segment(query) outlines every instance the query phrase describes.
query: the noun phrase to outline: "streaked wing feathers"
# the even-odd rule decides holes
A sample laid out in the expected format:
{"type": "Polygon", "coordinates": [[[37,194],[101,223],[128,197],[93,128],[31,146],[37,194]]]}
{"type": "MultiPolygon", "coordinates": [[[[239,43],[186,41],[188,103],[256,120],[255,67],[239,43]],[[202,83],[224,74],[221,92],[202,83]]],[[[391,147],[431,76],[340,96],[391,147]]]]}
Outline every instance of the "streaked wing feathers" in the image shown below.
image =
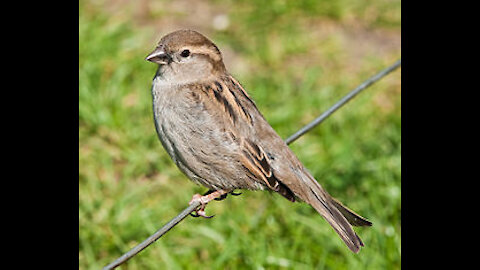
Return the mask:
{"type": "Polygon", "coordinates": [[[268,162],[267,157],[265,153],[261,147],[255,144],[251,141],[245,138],[242,142],[242,153],[241,162],[243,166],[247,169],[250,174],[254,175],[256,179],[263,181],[266,186],[270,189],[277,192],[289,200],[293,202],[295,201],[295,196],[292,191],[276,178],[271,167],[268,162]]]}

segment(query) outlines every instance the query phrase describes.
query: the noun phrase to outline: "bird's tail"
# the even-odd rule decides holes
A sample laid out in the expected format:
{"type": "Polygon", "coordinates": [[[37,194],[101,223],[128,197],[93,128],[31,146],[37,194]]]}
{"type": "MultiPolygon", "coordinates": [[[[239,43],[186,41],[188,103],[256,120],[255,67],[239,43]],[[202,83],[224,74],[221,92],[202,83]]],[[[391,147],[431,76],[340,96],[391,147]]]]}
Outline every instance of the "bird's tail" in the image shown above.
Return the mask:
{"type": "Polygon", "coordinates": [[[371,226],[372,224],[371,222],[366,219],[344,205],[341,202],[334,198],[330,196],[331,201],[334,206],[338,209],[351,225],[356,226],[371,226]]]}
{"type": "Polygon", "coordinates": [[[329,195],[314,178],[309,175],[308,190],[303,194],[307,194],[306,198],[301,198],[308,203],[318,212],[322,215],[338,234],[345,243],[353,252],[358,253],[360,249],[360,247],[364,245],[359,236],[356,234],[351,225],[358,226],[370,226],[371,222],[360,216],[341,204],[340,202],[329,195]]]}

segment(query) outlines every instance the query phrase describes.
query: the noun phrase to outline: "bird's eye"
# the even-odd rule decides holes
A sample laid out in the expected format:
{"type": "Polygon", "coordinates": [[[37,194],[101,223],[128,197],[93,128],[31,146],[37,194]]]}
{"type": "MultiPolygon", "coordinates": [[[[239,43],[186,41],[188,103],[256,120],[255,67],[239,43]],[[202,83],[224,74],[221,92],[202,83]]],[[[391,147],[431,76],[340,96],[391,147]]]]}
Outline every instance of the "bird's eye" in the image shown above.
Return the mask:
{"type": "Polygon", "coordinates": [[[187,49],[185,50],[183,50],[180,55],[183,57],[188,57],[190,55],[190,51],[187,49]]]}

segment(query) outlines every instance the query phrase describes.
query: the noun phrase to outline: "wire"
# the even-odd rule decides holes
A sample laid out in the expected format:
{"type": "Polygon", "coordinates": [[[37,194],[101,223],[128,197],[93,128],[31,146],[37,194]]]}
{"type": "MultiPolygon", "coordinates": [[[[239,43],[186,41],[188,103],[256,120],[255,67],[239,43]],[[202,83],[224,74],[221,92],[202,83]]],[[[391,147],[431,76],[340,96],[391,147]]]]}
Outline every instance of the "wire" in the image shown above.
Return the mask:
{"type": "Polygon", "coordinates": [[[377,81],[397,68],[401,65],[401,58],[394,63],[394,64],[387,68],[381,71],[375,75],[369,78],[356,88],[351,91],[345,96],[326,111],[318,117],[289,137],[285,141],[288,145],[322,122],[329,116],[345,104],[363,90],[377,81]]]}

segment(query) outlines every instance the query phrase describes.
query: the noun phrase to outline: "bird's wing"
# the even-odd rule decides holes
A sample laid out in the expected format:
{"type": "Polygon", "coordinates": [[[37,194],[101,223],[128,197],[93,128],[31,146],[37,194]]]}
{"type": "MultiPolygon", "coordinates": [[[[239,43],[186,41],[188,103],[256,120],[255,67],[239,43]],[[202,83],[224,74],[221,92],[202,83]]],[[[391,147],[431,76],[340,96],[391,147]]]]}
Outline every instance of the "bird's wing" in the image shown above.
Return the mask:
{"type": "Polygon", "coordinates": [[[249,116],[250,122],[243,122],[243,126],[237,129],[243,138],[241,147],[243,156],[241,161],[248,171],[253,174],[266,183],[269,188],[278,192],[288,198],[294,195],[310,204],[326,219],[347,245],[354,252],[358,252],[363,243],[354,231],[345,216],[354,212],[347,210],[337,201],[332,198],[320,185],[303,166],[299,160],[263,117],[245,91],[235,79],[231,78],[230,81],[233,84],[228,87],[234,94],[239,97],[237,102],[241,107],[246,108],[244,112],[249,116]],[[287,192],[287,196],[278,191],[287,192]]]}
{"type": "Polygon", "coordinates": [[[225,133],[229,134],[236,147],[231,147],[227,149],[230,151],[235,151],[238,158],[240,174],[247,175],[250,181],[254,181],[258,184],[249,186],[256,186],[260,185],[277,192],[291,201],[295,201],[295,195],[277,178],[271,165],[271,161],[267,153],[263,150],[262,146],[256,143],[257,132],[265,122],[267,127],[271,128],[257,109],[254,103],[238,82],[232,76],[226,76],[219,80],[209,82],[203,85],[200,89],[206,98],[203,101],[204,106],[211,116],[214,117],[219,129],[223,129],[225,133]]]}
{"type": "Polygon", "coordinates": [[[254,179],[258,179],[259,180],[270,189],[277,192],[289,200],[293,202],[295,201],[295,196],[291,190],[276,177],[267,159],[267,156],[262,148],[251,141],[247,139],[243,139],[241,148],[242,150],[240,161],[242,165],[248,173],[252,175],[254,179]]]}

